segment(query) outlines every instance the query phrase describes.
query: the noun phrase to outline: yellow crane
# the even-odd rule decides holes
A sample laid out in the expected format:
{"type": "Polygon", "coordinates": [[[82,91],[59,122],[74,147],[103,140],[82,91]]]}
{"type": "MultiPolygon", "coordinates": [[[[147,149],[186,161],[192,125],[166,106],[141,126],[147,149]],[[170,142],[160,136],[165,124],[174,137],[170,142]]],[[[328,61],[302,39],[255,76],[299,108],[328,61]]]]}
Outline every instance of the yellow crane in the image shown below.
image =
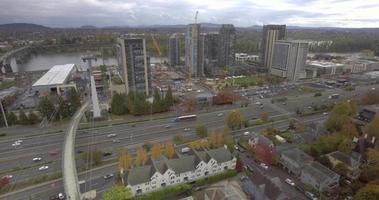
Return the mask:
{"type": "Polygon", "coordinates": [[[154,34],[151,34],[151,35],[153,42],[154,45],[158,53],[159,57],[161,57],[161,51],[157,42],[154,36],[154,34]]]}

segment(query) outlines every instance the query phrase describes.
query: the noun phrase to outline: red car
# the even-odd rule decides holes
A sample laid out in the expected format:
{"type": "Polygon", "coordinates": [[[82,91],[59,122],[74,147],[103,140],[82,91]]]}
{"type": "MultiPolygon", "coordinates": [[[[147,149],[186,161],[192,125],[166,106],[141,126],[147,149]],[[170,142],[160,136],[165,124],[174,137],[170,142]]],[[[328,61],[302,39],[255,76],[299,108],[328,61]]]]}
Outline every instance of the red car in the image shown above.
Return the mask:
{"type": "Polygon", "coordinates": [[[48,153],[53,156],[53,155],[57,155],[58,154],[58,150],[52,150],[48,153]]]}

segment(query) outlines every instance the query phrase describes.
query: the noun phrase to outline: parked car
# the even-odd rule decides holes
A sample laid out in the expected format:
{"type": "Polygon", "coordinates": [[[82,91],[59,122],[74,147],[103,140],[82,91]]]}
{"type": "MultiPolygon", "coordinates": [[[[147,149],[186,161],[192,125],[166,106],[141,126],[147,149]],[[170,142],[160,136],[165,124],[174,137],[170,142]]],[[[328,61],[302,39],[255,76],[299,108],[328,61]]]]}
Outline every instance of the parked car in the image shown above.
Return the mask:
{"type": "Polygon", "coordinates": [[[62,194],[64,193],[59,193],[58,196],[59,200],[64,200],[65,198],[66,197],[62,194]]]}
{"type": "Polygon", "coordinates": [[[260,166],[265,169],[268,170],[269,167],[264,163],[260,163],[260,166]]]}
{"type": "Polygon", "coordinates": [[[248,131],[246,131],[243,133],[245,136],[250,134],[250,132],[248,131]]]}
{"type": "Polygon", "coordinates": [[[79,154],[85,152],[82,150],[77,150],[76,153],[79,154]]]}
{"type": "Polygon", "coordinates": [[[190,131],[190,128],[186,127],[188,128],[184,128],[184,130],[185,132],[190,131]]]}
{"type": "Polygon", "coordinates": [[[163,126],[167,129],[171,127],[169,124],[167,125],[163,126]]]}
{"type": "Polygon", "coordinates": [[[317,198],[313,193],[306,191],[305,194],[306,197],[307,195],[308,199],[315,200],[319,200],[317,198]]]}
{"type": "Polygon", "coordinates": [[[38,167],[40,168],[37,170],[41,171],[46,170],[49,168],[46,164],[45,166],[38,167]]]}
{"type": "Polygon", "coordinates": [[[286,180],[285,178],[285,182],[290,185],[293,186],[295,186],[295,184],[291,179],[287,178],[286,180]]]}
{"type": "Polygon", "coordinates": [[[112,140],[113,143],[120,143],[120,140],[116,139],[112,140]]]}
{"type": "Polygon", "coordinates": [[[111,174],[106,174],[108,175],[104,175],[104,179],[106,180],[111,178],[115,175],[111,174]]]}
{"type": "Polygon", "coordinates": [[[241,176],[240,179],[241,182],[249,180],[248,179],[248,177],[246,176],[241,176]]]}
{"type": "Polygon", "coordinates": [[[223,113],[218,113],[217,116],[221,117],[222,115],[223,117],[223,113]]]}

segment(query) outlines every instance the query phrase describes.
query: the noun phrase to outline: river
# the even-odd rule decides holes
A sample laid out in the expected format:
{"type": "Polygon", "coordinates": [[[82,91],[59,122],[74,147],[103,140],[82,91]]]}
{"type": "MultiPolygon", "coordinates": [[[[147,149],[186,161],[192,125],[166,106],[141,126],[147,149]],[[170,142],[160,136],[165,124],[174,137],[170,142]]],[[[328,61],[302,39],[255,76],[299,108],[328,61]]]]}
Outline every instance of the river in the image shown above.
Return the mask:
{"type": "MultiPolygon", "coordinates": [[[[41,70],[47,70],[55,65],[68,64],[75,64],[79,66],[87,65],[80,59],[85,55],[89,54],[86,52],[79,52],[75,53],[68,53],[46,54],[39,54],[33,56],[24,63],[20,64],[17,64],[15,59],[11,57],[11,65],[14,72],[36,71],[41,70]]],[[[92,62],[92,66],[98,66],[103,64],[108,65],[118,65],[116,57],[109,57],[104,59],[98,58],[96,62],[92,62]]],[[[163,58],[151,57],[149,61],[152,63],[162,62],[167,59],[163,58]]]]}

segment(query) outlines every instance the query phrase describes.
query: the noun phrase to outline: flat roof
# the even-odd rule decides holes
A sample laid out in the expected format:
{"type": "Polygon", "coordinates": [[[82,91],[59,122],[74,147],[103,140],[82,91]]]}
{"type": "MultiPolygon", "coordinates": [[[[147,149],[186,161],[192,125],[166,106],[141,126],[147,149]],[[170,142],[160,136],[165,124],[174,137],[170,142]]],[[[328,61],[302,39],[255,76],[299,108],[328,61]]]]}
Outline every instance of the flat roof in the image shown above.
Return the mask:
{"type": "Polygon", "coordinates": [[[48,86],[64,84],[67,80],[67,79],[74,68],[75,66],[75,64],[66,64],[64,65],[56,65],[54,66],[48,71],[39,79],[32,85],[33,87],[44,86],[48,86]]]}
{"type": "Polygon", "coordinates": [[[325,68],[336,67],[340,67],[344,65],[340,63],[336,63],[324,61],[310,61],[306,63],[306,65],[311,66],[325,68]]]}

